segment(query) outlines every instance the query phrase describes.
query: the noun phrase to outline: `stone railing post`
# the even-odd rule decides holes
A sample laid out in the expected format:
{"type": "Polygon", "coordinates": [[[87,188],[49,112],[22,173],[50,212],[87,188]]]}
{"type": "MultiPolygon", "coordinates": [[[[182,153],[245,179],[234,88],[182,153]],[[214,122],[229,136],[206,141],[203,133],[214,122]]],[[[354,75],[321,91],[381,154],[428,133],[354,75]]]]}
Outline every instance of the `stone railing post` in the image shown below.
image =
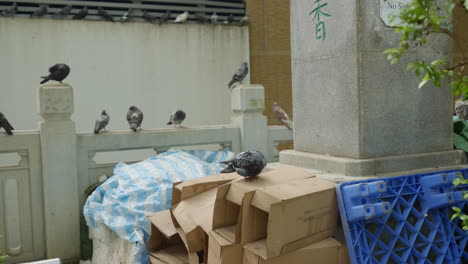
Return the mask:
{"type": "Polygon", "coordinates": [[[75,124],[70,118],[73,111],[73,88],[66,84],[47,84],[39,87],[39,108],[42,119],[40,123],[40,129],[42,160],[43,183],[46,244],[46,258],[53,258],[58,257],[64,260],[78,259],[80,250],[79,207],[79,201],[77,171],[76,137],[75,124]]]}
{"type": "Polygon", "coordinates": [[[240,126],[241,134],[241,151],[245,151],[251,149],[255,149],[262,152],[265,156],[269,156],[267,144],[268,140],[267,129],[267,120],[263,113],[265,105],[264,96],[264,87],[261,85],[240,85],[232,90],[231,98],[232,114],[232,123],[240,126]]]}

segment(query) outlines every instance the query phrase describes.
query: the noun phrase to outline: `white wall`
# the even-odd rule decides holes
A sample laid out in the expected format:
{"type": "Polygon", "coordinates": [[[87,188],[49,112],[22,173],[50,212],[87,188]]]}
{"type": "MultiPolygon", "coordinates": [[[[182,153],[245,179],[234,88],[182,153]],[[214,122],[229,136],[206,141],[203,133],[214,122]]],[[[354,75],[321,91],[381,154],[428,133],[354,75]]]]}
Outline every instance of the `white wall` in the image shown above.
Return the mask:
{"type": "Polygon", "coordinates": [[[45,75],[54,63],[63,62],[71,66],[71,73],[65,81],[74,87],[75,103],[75,113],[73,117],[77,125],[77,132],[92,132],[95,119],[102,109],[107,109],[112,118],[107,129],[112,130],[128,129],[125,115],[129,106],[133,104],[138,105],[145,114],[143,128],[166,127],[170,113],[180,108],[185,110],[188,114],[185,125],[202,125],[225,124],[230,122],[230,94],[226,86],[235,71],[243,61],[249,61],[248,27],[199,25],[180,25],[170,24],[161,26],[145,23],[129,23],[125,24],[96,21],[80,21],[14,18],[0,18],[0,111],[4,112],[17,130],[29,130],[38,128],[37,93],[41,75],[45,75]]]}

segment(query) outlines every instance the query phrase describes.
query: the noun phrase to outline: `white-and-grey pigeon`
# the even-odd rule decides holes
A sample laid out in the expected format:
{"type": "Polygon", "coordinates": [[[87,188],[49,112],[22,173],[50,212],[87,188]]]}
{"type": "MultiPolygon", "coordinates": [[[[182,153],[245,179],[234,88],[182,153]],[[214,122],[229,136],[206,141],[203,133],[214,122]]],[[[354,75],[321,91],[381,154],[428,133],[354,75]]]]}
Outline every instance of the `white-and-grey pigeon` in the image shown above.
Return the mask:
{"type": "Polygon", "coordinates": [[[37,17],[38,18],[44,16],[46,13],[47,15],[47,8],[46,6],[42,6],[40,7],[31,14],[30,17],[31,18],[37,17]]]}
{"type": "Polygon", "coordinates": [[[458,117],[463,120],[468,120],[468,101],[463,101],[463,97],[462,100],[458,101],[456,101],[455,106],[455,111],[458,117]]]}
{"type": "Polygon", "coordinates": [[[274,114],[278,121],[279,121],[286,125],[289,129],[293,129],[293,123],[290,119],[287,113],[279,106],[277,102],[273,102],[273,110],[274,114]]]}
{"type": "Polygon", "coordinates": [[[186,116],[186,114],[185,112],[181,110],[178,110],[170,116],[170,119],[167,125],[174,125],[174,127],[178,127],[176,126],[182,127],[181,123],[185,120],[186,116]]]}
{"type": "Polygon", "coordinates": [[[84,19],[88,14],[88,8],[86,5],[85,7],[81,9],[78,13],[73,16],[72,19],[84,19]]]}
{"type": "Polygon", "coordinates": [[[14,129],[11,124],[10,124],[8,120],[2,112],[0,112],[0,128],[3,128],[6,132],[9,135],[13,135],[13,132],[12,132],[14,129]]]}
{"type": "Polygon", "coordinates": [[[246,181],[250,180],[260,174],[267,164],[266,158],[260,151],[254,150],[249,150],[238,154],[232,159],[227,161],[221,162],[227,165],[220,173],[227,173],[236,172],[240,175],[244,177],[246,181]]]}
{"type": "Polygon", "coordinates": [[[42,84],[43,84],[48,81],[51,80],[59,81],[60,83],[69,75],[70,71],[70,67],[68,65],[61,63],[59,63],[49,68],[49,75],[47,76],[42,76],[41,78],[45,79],[39,83],[42,84]]]}
{"type": "Polygon", "coordinates": [[[96,121],[95,126],[94,133],[98,135],[101,130],[107,130],[105,129],[108,124],[110,120],[110,116],[107,114],[106,110],[102,110],[101,115],[99,115],[96,121]]]}
{"type": "Polygon", "coordinates": [[[133,16],[133,9],[131,8],[129,8],[127,12],[125,12],[123,16],[120,18],[120,22],[123,23],[130,21],[130,20],[133,16]]]}
{"type": "Polygon", "coordinates": [[[232,89],[233,88],[232,86],[236,83],[242,83],[242,82],[248,73],[248,64],[247,62],[243,62],[241,66],[235,73],[232,78],[232,79],[228,84],[228,89],[232,89]]]}
{"type": "Polygon", "coordinates": [[[126,117],[131,130],[136,131],[140,128],[141,130],[141,125],[143,121],[143,114],[138,107],[134,106],[130,106],[129,110],[126,117]]]}
{"type": "Polygon", "coordinates": [[[219,19],[219,18],[216,12],[215,13],[214,12],[210,18],[212,24],[217,24],[219,19]]]}
{"type": "Polygon", "coordinates": [[[7,8],[1,12],[0,11],[0,16],[11,17],[15,15],[18,10],[18,7],[16,2],[14,2],[13,5],[7,8]]]}
{"type": "Polygon", "coordinates": [[[66,16],[66,15],[70,14],[70,13],[72,10],[72,5],[70,4],[68,5],[67,5],[61,9],[55,14],[55,16],[60,17],[66,16]]]}
{"type": "Polygon", "coordinates": [[[244,18],[243,16],[239,22],[239,25],[244,26],[248,24],[249,22],[249,18],[248,16],[244,16],[244,18]]]}
{"type": "Polygon", "coordinates": [[[189,16],[189,12],[185,11],[185,12],[181,14],[178,16],[177,17],[174,22],[177,23],[184,23],[188,20],[189,16]]]}

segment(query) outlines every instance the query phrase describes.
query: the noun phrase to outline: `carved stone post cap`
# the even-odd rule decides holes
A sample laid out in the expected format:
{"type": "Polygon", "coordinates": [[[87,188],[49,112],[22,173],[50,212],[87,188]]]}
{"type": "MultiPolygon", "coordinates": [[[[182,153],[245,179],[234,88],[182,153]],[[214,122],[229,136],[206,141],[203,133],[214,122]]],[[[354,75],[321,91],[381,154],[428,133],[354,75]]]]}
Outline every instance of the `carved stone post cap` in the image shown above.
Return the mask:
{"type": "Polygon", "coordinates": [[[232,91],[231,97],[231,101],[232,111],[236,111],[263,112],[265,106],[264,91],[264,87],[261,85],[250,84],[248,85],[239,85],[235,88],[232,91]]]}
{"type": "Polygon", "coordinates": [[[53,84],[48,84],[42,85],[39,89],[39,111],[41,116],[45,119],[68,119],[74,111],[73,96],[73,89],[70,85],[63,83],[55,83],[53,84]]]}

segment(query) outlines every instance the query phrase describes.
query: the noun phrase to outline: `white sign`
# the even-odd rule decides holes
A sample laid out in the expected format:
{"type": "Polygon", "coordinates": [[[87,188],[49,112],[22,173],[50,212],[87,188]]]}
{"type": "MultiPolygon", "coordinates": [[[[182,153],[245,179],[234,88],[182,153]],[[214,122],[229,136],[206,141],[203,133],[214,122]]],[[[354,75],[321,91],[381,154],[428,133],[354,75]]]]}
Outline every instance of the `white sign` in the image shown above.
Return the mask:
{"type": "Polygon", "coordinates": [[[380,0],[380,16],[382,20],[386,25],[391,26],[396,26],[400,25],[401,21],[399,18],[395,18],[392,22],[392,16],[397,15],[398,15],[400,11],[413,1],[414,0],[380,0]]]}

